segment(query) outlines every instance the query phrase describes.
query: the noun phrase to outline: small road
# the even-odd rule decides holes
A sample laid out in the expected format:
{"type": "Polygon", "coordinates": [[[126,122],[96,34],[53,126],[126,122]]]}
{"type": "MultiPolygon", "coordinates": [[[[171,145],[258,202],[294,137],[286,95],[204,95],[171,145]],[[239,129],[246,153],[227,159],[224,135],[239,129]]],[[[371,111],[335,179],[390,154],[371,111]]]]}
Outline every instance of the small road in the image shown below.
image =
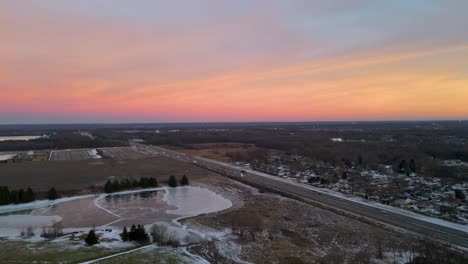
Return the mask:
{"type": "Polygon", "coordinates": [[[252,170],[221,162],[198,157],[189,156],[178,152],[154,146],[137,145],[138,148],[150,148],[164,155],[189,162],[201,167],[224,174],[242,181],[274,190],[284,193],[296,198],[310,200],[311,202],[333,210],[357,217],[358,218],[405,232],[409,232],[421,238],[444,244],[453,246],[462,251],[468,252],[468,227],[454,224],[442,221],[433,221],[418,214],[401,209],[373,203],[368,203],[357,200],[349,199],[341,194],[307,185],[294,182],[278,177],[252,170]]]}

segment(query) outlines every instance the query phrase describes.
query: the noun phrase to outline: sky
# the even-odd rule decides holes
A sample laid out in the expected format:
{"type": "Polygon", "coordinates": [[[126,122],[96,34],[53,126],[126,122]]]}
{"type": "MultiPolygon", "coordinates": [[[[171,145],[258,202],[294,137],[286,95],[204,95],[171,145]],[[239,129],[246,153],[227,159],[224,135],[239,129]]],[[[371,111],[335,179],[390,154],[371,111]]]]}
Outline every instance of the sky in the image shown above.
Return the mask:
{"type": "Polygon", "coordinates": [[[40,0],[0,1],[0,124],[35,123],[93,123],[291,121],[406,120],[451,119],[468,119],[468,0],[384,0],[353,0],[341,1],[321,0],[270,0],[266,1],[240,0],[232,1],[210,0],[184,1],[132,0],[40,0]]]}

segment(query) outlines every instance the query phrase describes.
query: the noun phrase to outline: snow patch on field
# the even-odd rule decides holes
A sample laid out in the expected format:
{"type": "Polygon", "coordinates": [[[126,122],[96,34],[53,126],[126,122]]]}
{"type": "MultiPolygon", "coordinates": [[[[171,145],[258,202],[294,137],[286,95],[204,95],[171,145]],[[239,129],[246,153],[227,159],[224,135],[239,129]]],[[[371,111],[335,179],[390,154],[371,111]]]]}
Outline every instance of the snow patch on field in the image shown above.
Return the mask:
{"type": "Polygon", "coordinates": [[[102,157],[98,154],[97,149],[92,149],[88,151],[88,154],[94,159],[101,159],[102,157]]]}

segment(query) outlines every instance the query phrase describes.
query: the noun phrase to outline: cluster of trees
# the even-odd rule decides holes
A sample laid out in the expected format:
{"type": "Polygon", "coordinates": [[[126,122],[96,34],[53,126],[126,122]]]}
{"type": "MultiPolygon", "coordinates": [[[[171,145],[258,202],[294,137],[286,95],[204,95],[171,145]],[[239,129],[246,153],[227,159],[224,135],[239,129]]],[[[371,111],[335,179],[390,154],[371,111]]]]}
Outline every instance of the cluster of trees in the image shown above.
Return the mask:
{"type": "Polygon", "coordinates": [[[398,171],[396,172],[403,173],[408,175],[411,173],[416,173],[416,163],[414,159],[410,159],[410,160],[409,164],[406,159],[402,159],[404,160],[401,160],[398,166],[398,171]]]}
{"type": "MultiPolygon", "coordinates": [[[[36,200],[36,195],[31,188],[15,190],[11,190],[11,192],[7,186],[0,186],[0,205],[16,204],[27,203],[32,202],[36,200]]],[[[46,194],[46,198],[50,200],[54,200],[60,197],[58,194],[56,189],[53,186],[46,194]]]]}
{"type": "Polygon", "coordinates": [[[27,203],[34,201],[36,197],[35,193],[33,192],[31,188],[27,188],[26,191],[24,189],[14,190],[10,191],[8,187],[6,186],[0,186],[0,205],[14,204],[27,203]]]}
{"type": "MultiPolygon", "coordinates": [[[[170,187],[177,187],[178,185],[178,184],[177,180],[175,176],[171,175],[168,181],[169,188],[170,187]]],[[[188,185],[189,183],[188,177],[185,175],[184,174],[180,181],[180,185],[183,186],[188,185]]]]}
{"type": "Polygon", "coordinates": [[[141,243],[145,243],[149,241],[149,236],[144,226],[142,225],[137,225],[139,226],[132,225],[129,232],[126,227],[125,225],[123,231],[120,235],[122,240],[125,241],[133,241],[141,243]]]}
{"type": "MultiPolygon", "coordinates": [[[[132,188],[151,188],[158,187],[158,183],[156,178],[150,177],[142,177],[139,181],[135,180],[124,179],[120,181],[116,180],[112,181],[108,180],[103,188],[106,193],[111,193],[120,191],[132,188]]],[[[188,185],[189,183],[188,177],[185,175],[181,178],[179,182],[177,180],[175,176],[171,175],[168,181],[168,185],[171,187],[176,187],[180,184],[182,186],[188,185]]]]}
{"type": "Polygon", "coordinates": [[[47,199],[52,200],[54,200],[60,198],[60,196],[55,188],[56,187],[52,187],[47,193],[47,199]]]}
{"type": "Polygon", "coordinates": [[[111,182],[109,179],[104,186],[104,190],[106,193],[110,193],[128,189],[132,188],[136,188],[140,187],[143,188],[158,187],[158,183],[156,178],[151,177],[149,178],[145,177],[141,177],[139,181],[135,180],[130,181],[129,179],[124,179],[119,182],[118,180],[115,180],[111,182]]]}

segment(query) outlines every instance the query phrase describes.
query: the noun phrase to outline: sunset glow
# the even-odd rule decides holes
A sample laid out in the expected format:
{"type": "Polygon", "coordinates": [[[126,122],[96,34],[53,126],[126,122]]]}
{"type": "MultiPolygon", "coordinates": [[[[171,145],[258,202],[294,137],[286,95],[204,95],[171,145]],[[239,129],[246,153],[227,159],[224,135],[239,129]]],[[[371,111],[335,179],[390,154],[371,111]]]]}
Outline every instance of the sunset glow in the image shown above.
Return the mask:
{"type": "Polygon", "coordinates": [[[1,1],[0,9],[0,123],[147,122],[370,120],[455,119],[468,119],[468,36],[467,1],[224,1],[138,1],[138,6],[132,1],[47,1],[1,1]]]}

